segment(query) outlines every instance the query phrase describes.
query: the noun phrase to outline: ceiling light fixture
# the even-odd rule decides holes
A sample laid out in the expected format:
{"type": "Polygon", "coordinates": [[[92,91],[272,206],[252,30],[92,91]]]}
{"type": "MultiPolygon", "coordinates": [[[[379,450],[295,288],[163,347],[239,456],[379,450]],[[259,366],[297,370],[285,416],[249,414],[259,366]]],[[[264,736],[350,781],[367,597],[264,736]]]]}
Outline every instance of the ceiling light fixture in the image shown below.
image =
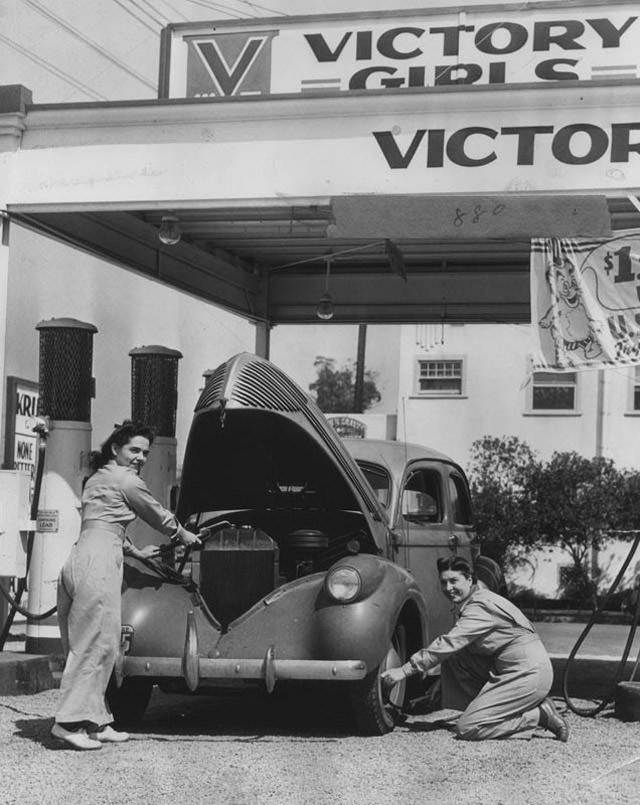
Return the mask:
{"type": "Polygon", "coordinates": [[[333,299],[332,295],[329,292],[329,285],[331,261],[331,257],[326,257],[326,264],[325,289],[319,300],[316,310],[316,314],[317,318],[323,321],[328,321],[332,319],[335,311],[333,299]]]}
{"type": "Polygon", "coordinates": [[[158,232],[158,237],[161,242],[166,245],[175,245],[181,240],[181,231],[178,218],[174,216],[162,216],[160,228],[158,232]]]}

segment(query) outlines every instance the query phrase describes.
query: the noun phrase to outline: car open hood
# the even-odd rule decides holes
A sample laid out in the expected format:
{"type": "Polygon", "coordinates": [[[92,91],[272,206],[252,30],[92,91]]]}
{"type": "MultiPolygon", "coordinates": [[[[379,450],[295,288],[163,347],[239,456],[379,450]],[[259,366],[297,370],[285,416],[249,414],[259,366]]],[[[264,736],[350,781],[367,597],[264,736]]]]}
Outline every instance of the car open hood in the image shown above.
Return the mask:
{"type": "Polygon", "coordinates": [[[372,541],[387,517],[368,482],[332,427],[314,402],[285,374],[270,362],[248,353],[240,353],[222,364],[211,374],[197,405],[185,452],[177,514],[183,523],[194,513],[239,510],[317,511],[340,510],[360,513],[364,529],[372,541]]]}

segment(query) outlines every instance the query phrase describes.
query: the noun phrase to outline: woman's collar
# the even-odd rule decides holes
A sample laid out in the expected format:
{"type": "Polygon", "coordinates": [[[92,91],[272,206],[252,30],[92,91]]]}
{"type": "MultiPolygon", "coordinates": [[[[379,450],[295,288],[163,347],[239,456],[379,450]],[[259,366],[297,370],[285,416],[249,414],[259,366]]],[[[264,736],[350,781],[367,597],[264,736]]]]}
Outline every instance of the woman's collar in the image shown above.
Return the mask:
{"type": "Polygon", "coordinates": [[[476,583],[474,583],[471,588],[468,596],[459,606],[457,611],[461,613],[470,601],[471,602],[473,598],[478,591],[480,589],[476,583]]]}

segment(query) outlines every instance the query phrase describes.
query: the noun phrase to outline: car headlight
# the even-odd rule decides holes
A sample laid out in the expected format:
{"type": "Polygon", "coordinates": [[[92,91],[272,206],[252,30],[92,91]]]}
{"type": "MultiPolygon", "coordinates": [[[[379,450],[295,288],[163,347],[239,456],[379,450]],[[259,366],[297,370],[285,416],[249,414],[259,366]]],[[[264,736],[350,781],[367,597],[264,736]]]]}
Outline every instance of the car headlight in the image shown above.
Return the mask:
{"type": "Polygon", "coordinates": [[[350,602],[357,598],[360,593],[362,585],[362,580],[359,573],[353,568],[346,566],[340,566],[329,572],[326,578],[325,585],[328,594],[337,601],[344,603],[350,602]]]}

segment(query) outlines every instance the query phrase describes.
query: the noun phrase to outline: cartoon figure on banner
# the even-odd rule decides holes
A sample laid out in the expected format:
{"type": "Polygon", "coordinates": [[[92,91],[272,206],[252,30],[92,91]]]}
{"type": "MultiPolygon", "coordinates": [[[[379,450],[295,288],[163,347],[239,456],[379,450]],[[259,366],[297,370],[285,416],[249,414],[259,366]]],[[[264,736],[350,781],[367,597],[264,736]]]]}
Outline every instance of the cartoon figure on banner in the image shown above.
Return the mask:
{"type": "Polygon", "coordinates": [[[570,260],[561,257],[552,259],[547,269],[546,278],[552,299],[552,304],[539,321],[539,327],[549,330],[554,344],[556,361],[559,366],[566,362],[567,353],[577,353],[580,357],[591,360],[599,357],[602,353],[601,343],[602,329],[600,321],[592,317],[586,307],[580,286],[575,277],[576,268],[570,260]]]}

